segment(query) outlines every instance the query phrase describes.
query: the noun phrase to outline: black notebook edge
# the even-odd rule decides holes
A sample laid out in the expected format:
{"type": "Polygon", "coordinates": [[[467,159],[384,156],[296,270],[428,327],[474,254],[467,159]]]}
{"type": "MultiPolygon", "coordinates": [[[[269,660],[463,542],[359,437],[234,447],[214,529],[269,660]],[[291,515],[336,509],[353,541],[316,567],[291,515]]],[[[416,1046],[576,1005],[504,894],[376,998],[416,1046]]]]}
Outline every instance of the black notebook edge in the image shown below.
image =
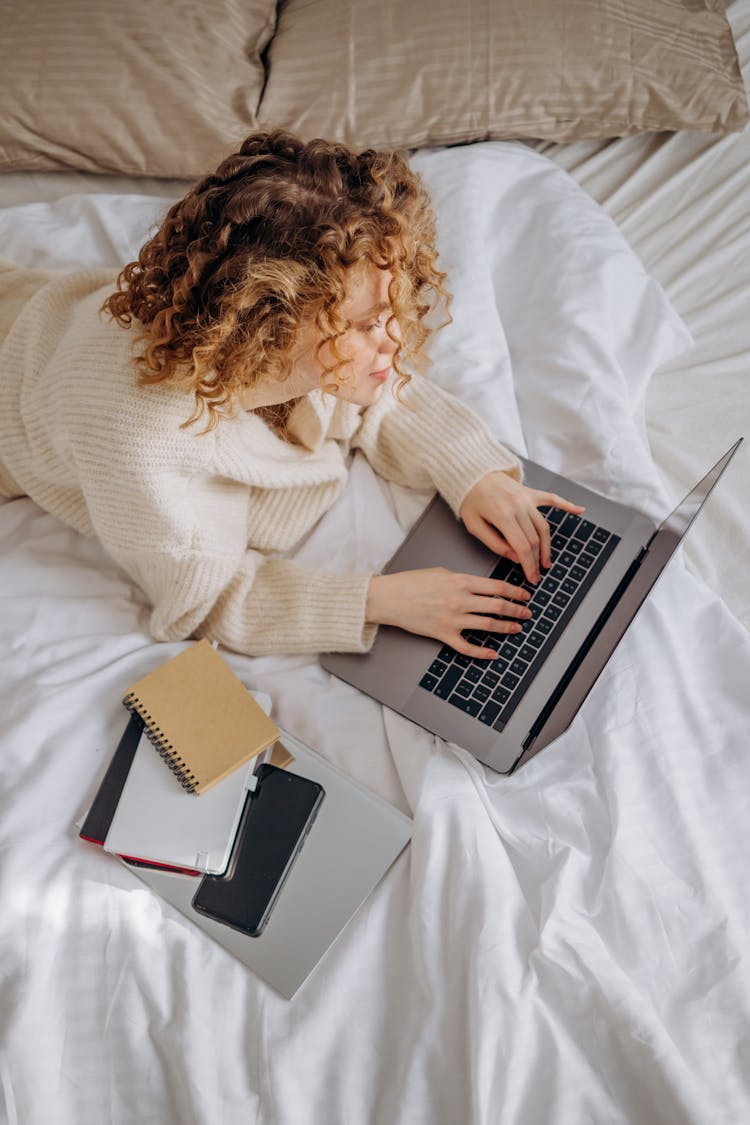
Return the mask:
{"type": "Polygon", "coordinates": [[[144,725],[143,720],[136,714],[132,713],[91,805],[80,828],[79,837],[90,842],[103,845],[109,830],[139,744],[144,725]]]}

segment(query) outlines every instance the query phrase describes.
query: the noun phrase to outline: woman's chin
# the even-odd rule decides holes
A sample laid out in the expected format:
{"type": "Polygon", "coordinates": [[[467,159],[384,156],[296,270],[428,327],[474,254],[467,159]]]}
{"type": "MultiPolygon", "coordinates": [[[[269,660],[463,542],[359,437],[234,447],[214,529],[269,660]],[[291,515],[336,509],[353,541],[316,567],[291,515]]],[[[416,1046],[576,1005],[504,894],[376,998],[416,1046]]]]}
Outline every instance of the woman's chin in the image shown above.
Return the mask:
{"type": "Polygon", "coordinates": [[[372,381],[369,385],[363,387],[353,388],[341,387],[335,396],[343,400],[359,406],[366,407],[375,403],[381,395],[384,389],[385,383],[372,381]]]}

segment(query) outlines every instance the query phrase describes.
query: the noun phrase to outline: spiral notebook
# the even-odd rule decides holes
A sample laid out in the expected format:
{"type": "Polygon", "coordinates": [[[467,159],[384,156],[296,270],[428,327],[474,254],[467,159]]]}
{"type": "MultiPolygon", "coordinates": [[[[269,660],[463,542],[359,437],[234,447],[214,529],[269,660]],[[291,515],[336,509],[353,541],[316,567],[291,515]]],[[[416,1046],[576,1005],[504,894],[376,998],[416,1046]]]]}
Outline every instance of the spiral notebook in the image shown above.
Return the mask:
{"type": "Polygon", "coordinates": [[[143,720],[147,736],[184,788],[192,793],[201,794],[274,743],[280,736],[279,729],[260,707],[223,659],[207,640],[202,639],[133,684],[123,699],[125,706],[143,720]]]}
{"type": "MultiPolygon", "coordinates": [[[[219,873],[225,868],[236,832],[236,811],[229,793],[235,788],[241,812],[243,805],[249,772],[255,773],[264,760],[283,769],[295,760],[282,743],[278,742],[252,759],[251,763],[230,775],[211,789],[203,801],[197,802],[176,784],[155,753],[152,744],[143,736],[143,721],[135,714],[131,714],[114,754],[98,784],[92,803],[77,825],[80,837],[141,865],[192,874],[219,873]]],[[[258,702],[270,707],[270,698],[261,694],[258,702]]]]}

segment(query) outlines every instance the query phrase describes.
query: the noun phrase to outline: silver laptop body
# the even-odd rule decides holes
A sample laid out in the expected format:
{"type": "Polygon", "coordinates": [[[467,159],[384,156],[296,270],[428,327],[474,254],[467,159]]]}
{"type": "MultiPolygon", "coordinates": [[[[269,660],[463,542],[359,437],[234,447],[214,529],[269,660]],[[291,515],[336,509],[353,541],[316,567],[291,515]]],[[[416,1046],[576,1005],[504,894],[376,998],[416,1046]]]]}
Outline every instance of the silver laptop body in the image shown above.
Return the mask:
{"type": "MultiPolygon", "coordinates": [[[[639,512],[604,497],[530,461],[524,461],[524,483],[541,490],[554,492],[586,508],[583,519],[611,534],[593,578],[567,612],[568,619],[538,659],[528,659],[522,693],[507,716],[484,703],[484,716],[470,714],[419,684],[433,681],[427,674],[445,647],[440,642],[382,625],[372,650],[366,654],[327,654],[320,659],[323,667],[421,726],[473,753],[478,759],[500,773],[510,773],[550,743],[568,727],[623,634],[679,544],[739,446],[741,437],[658,527],[639,512]]],[[[385,568],[384,573],[439,566],[463,573],[491,574],[500,560],[464,528],[441,498],[436,495],[385,568]]],[[[518,636],[519,652],[525,635],[548,608],[537,607],[532,593],[532,619],[518,636]]],[[[556,553],[553,538],[552,569],[562,573],[563,550],[556,553]]],[[[496,662],[462,659],[483,671],[496,662]]],[[[532,592],[544,584],[526,586],[532,592]]],[[[496,637],[498,648],[506,638],[496,637]]]]}

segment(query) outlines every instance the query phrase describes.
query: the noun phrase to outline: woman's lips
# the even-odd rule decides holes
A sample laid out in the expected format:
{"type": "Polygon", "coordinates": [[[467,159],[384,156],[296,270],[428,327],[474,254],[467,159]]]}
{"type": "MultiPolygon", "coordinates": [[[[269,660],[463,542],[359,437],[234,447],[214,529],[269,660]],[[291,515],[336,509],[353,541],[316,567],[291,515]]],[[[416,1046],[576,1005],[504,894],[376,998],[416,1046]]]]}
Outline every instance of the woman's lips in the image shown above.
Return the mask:
{"type": "Polygon", "coordinates": [[[381,382],[385,382],[387,379],[390,372],[390,367],[386,367],[385,369],[371,373],[370,372],[370,377],[376,381],[381,382]]]}

